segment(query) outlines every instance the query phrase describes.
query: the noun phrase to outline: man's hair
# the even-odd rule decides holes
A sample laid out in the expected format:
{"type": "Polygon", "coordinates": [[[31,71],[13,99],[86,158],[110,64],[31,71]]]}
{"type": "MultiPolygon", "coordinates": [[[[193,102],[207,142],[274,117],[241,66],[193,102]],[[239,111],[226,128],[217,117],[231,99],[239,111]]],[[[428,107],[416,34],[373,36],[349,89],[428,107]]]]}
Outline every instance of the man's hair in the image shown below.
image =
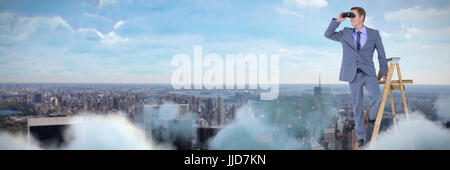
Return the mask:
{"type": "Polygon", "coordinates": [[[359,16],[365,15],[364,16],[364,18],[363,23],[366,17],[366,13],[365,10],[361,7],[353,7],[349,10],[356,10],[358,12],[359,16]]]}

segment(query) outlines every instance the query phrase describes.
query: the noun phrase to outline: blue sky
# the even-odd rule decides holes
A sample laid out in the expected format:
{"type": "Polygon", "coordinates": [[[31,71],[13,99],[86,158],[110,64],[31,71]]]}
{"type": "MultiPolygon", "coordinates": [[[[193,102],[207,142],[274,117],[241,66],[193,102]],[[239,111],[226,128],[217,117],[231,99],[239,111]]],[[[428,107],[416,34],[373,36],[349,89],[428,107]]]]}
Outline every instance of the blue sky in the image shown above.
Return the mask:
{"type": "MultiPolygon", "coordinates": [[[[367,13],[366,26],[380,30],[388,57],[402,57],[400,64],[403,78],[414,79],[416,84],[450,84],[449,50],[450,46],[450,2],[446,0],[437,1],[429,0],[370,1],[366,0],[335,1],[329,0],[266,0],[256,1],[236,0],[232,1],[220,0],[163,1],[157,0],[89,0],[83,1],[67,0],[0,0],[0,81],[5,82],[107,82],[130,83],[169,83],[172,72],[177,68],[169,65],[174,54],[185,53],[193,57],[193,45],[202,45],[204,53],[217,53],[223,57],[228,53],[278,53],[280,57],[280,83],[317,83],[319,73],[324,83],[346,83],[338,81],[342,49],[339,43],[326,39],[323,34],[332,17],[336,17],[340,11],[347,11],[354,6],[364,7],[367,13]]],[[[351,26],[347,19],[338,29],[351,26]]],[[[375,53],[374,62],[378,71],[378,61],[375,53]]]]}

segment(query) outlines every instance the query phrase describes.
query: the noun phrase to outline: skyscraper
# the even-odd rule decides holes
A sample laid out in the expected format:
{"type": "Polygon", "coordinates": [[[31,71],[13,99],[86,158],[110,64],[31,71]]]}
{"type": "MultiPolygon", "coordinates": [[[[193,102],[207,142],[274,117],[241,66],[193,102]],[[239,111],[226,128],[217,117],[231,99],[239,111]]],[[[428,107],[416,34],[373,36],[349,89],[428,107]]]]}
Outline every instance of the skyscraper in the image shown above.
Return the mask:
{"type": "Polygon", "coordinates": [[[35,94],[34,97],[34,103],[41,103],[41,94],[37,93],[39,94],[35,94]]]}
{"type": "Polygon", "coordinates": [[[198,102],[196,98],[196,96],[192,96],[191,102],[189,103],[191,103],[190,108],[191,109],[193,113],[197,113],[198,110],[197,105],[198,105],[197,102],[198,102]]]}
{"type": "Polygon", "coordinates": [[[317,123],[314,128],[314,137],[319,138],[323,138],[324,136],[324,130],[328,128],[329,128],[331,116],[333,109],[333,100],[332,91],[331,87],[322,87],[321,85],[320,74],[319,76],[319,83],[318,87],[314,87],[314,100],[318,102],[316,106],[315,107],[319,109],[318,115],[315,115],[315,121],[317,121],[317,123]]]}
{"type": "Polygon", "coordinates": [[[220,117],[220,124],[218,125],[222,125],[224,124],[225,116],[225,112],[224,103],[223,96],[221,93],[218,97],[218,113],[220,117]]]}
{"type": "Polygon", "coordinates": [[[233,120],[235,119],[236,110],[237,108],[237,104],[233,104],[231,108],[231,113],[230,117],[231,115],[230,119],[233,120]]]}
{"type": "MultiPolygon", "coordinates": [[[[217,123],[215,122],[217,118],[216,118],[217,116],[215,111],[213,102],[212,98],[209,98],[207,102],[206,108],[207,116],[206,116],[209,122],[212,122],[217,123]]],[[[210,123],[210,125],[212,124],[214,123],[210,123]]]]}
{"type": "Polygon", "coordinates": [[[114,97],[113,100],[113,108],[117,110],[121,109],[120,108],[119,98],[118,97],[114,97]]]}
{"type": "Polygon", "coordinates": [[[202,112],[202,98],[200,97],[198,97],[198,103],[197,101],[198,108],[197,106],[196,112],[197,110],[200,115],[202,112]]]}

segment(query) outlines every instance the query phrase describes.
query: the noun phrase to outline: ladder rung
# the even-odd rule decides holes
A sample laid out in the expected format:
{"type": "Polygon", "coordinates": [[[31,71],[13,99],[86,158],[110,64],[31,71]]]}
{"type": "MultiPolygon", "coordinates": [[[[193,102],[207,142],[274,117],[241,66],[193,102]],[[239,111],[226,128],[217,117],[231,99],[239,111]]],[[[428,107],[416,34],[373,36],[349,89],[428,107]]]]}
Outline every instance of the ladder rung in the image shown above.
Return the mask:
{"type": "MultiPolygon", "coordinates": [[[[391,89],[394,90],[401,90],[400,85],[391,85],[391,89]]],[[[403,89],[405,89],[405,87],[403,84],[403,89]]]]}
{"type": "Polygon", "coordinates": [[[400,61],[400,57],[394,57],[390,58],[387,58],[386,61],[389,62],[390,62],[394,59],[398,62],[399,59],[400,61]]]}
{"type": "MultiPolygon", "coordinates": [[[[405,84],[409,84],[413,83],[413,80],[402,80],[402,83],[405,84]]],[[[400,84],[399,80],[393,80],[392,79],[391,84],[400,84]]],[[[385,81],[379,81],[379,84],[385,84],[385,81]]]]}

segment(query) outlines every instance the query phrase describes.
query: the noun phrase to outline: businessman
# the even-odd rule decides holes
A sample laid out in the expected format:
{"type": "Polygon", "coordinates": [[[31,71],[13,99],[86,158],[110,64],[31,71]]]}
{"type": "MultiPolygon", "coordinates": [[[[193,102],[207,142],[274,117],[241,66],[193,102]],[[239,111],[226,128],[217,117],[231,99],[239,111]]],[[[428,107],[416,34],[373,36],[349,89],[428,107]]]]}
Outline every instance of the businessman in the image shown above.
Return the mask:
{"type": "Polygon", "coordinates": [[[360,7],[354,7],[350,10],[355,16],[350,18],[353,28],[346,27],[342,30],[337,32],[334,30],[347,18],[342,16],[343,12],[339,13],[338,17],[332,19],[325,33],[325,37],[332,40],[340,42],[343,48],[343,52],[339,80],[348,82],[352,97],[353,111],[355,123],[356,133],[358,140],[358,145],[361,149],[370,139],[375,121],[381,96],[375,68],[374,66],[373,59],[374,50],[377,49],[380,72],[384,82],[386,78],[387,72],[387,63],[385,53],[379,31],[365,26],[364,21],[366,17],[366,13],[364,9],[360,7]],[[366,130],[364,123],[363,102],[363,87],[365,87],[368,92],[370,108],[369,109],[369,119],[366,130]]]}

